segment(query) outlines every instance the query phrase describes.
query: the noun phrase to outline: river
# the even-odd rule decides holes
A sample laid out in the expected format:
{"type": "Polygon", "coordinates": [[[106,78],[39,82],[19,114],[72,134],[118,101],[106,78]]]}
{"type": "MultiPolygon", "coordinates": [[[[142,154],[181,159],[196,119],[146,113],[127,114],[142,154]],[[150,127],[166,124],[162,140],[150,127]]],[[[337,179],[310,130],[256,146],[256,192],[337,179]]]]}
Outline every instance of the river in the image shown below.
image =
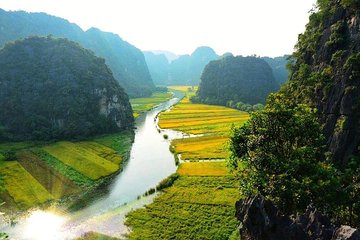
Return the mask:
{"type": "Polygon", "coordinates": [[[168,101],[161,104],[152,110],[143,114],[136,120],[135,127],[135,138],[132,147],[129,160],[122,172],[117,175],[112,183],[108,186],[109,190],[108,194],[80,211],[73,213],[67,213],[53,207],[46,210],[34,210],[22,218],[17,220],[17,224],[13,226],[8,225],[0,228],[0,231],[6,232],[10,235],[10,239],[27,239],[36,240],[51,239],[55,240],[59,239],[72,239],[81,236],[85,233],[91,231],[97,232],[116,237],[120,237],[130,231],[124,224],[125,215],[130,211],[144,206],[146,204],[151,203],[156,194],[146,197],[138,198],[151,188],[154,188],[160,181],[176,171],[176,167],[173,155],[169,150],[171,140],[175,138],[179,138],[183,137],[182,133],[170,130],[163,130],[159,131],[157,125],[157,116],[160,112],[168,109],[179,101],[184,95],[179,92],[175,92],[173,98],[168,101]],[[164,137],[165,134],[169,136],[166,140],[164,137]]]}

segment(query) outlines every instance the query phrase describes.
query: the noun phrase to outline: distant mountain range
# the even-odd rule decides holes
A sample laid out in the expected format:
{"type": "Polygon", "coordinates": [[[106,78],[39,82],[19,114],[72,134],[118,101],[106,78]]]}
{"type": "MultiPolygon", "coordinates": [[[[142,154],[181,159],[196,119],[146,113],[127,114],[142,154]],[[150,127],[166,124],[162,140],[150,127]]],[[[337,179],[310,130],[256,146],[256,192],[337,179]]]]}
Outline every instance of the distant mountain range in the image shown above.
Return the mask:
{"type": "MultiPolygon", "coordinates": [[[[208,47],[199,47],[190,55],[181,55],[179,56],[173,53],[166,51],[148,51],[144,52],[146,62],[153,80],[156,85],[199,85],[201,75],[206,65],[211,61],[221,59],[229,56],[233,56],[233,54],[228,52],[220,56],[216,54],[212,48],[208,47]]],[[[273,58],[267,57],[262,57],[270,66],[276,81],[280,84],[284,83],[288,77],[288,72],[286,68],[288,55],[273,58]]]]}
{"type": "Polygon", "coordinates": [[[120,38],[118,35],[112,33],[104,32],[98,29],[94,28],[84,31],[77,25],[70,22],[64,19],[43,13],[29,13],[22,11],[5,11],[0,8],[0,47],[2,47],[8,42],[27,37],[36,35],[41,36],[53,35],[55,37],[59,37],[66,38],[79,43],[80,45],[93,51],[96,55],[105,59],[107,64],[113,72],[115,78],[131,97],[149,96],[155,87],[153,83],[142,52],[138,49],[120,38]]]}
{"type": "Polygon", "coordinates": [[[144,52],[146,61],[149,67],[150,72],[155,84],[160,85],[198,85],[200,81],[200,77],[202,72],[204,68],[211,60],[215,60],[219,57],[212,48],[208,47],[199,47],[190,55],[182,55],[174,58],[174,56],[178,56],[165,51],[144,52]],[[166,58],[168,61],[167,66],[165,60],[166,58]],[[170,55],[173,58],[169,58],[170,55]],[[170,59],[173,59],[171,62],[170,59]]]}

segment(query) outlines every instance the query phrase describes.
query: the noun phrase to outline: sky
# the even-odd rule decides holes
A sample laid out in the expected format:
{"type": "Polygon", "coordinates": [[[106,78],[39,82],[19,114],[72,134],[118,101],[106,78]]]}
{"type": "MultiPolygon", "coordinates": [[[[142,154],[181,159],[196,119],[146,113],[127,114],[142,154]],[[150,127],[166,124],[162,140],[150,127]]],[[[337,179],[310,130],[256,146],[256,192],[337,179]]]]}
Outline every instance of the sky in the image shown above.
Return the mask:
{"type": "Polygon", "coordinates": [[[309,16],[309,12],[314,6],[316,0],[100,0],[0,0],[0,8],[7,10],[22,10],[30,12],[43,12],[66,19],[78,25],[84,30],[94,27],[117,34],[123,39],[142,50],[166,50],[179,54],[191,54],[198,46],[210,46],[220,55],[227,52],[231,52],[235,55],[256,55],[274,57],[292,53],[299,34],[303,32],[309,16]]]}

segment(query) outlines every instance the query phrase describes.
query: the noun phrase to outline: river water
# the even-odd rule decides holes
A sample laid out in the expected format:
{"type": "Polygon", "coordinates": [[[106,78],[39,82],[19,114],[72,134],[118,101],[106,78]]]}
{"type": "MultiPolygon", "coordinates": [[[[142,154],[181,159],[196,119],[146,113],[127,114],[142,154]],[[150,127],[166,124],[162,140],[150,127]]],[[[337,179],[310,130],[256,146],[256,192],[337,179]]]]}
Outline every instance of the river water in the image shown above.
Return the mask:
{"type": "Polygon", "coordinates": [[[128,228],[124,224],[125,215],[130,211],[139,208],[153,201],[154,195],[137,199],[151,188],[154,188],[160,181],[176,171],[176,167],[173,155],[169,150],[170,141],[175,138],[179,138],[183,137],[182,133],[170,130],[159,130],[157,126],[157,116],[160,112],[168,109],[179,101],[184,95],[179,92],[175,92],[173,98],[150,111],[141,115],[136,121],[135,139],[131,151],[129,160],[123,170],[114,180],[109,186],[109,193],[86,208],[74,213],[66,213],[57,209],[37,210],[30,212],[27,216],[17,220],[18,223],[13,226],[8,225],[0,227],[0,231],[6,232],[10,235],[10,239],[30,239],[34,240],[53,239],[72,239],[81,236],[86,232],[92,231],[110,235],[115,237],[119,237],[128,232],[128,228]],[[163,138],[165,134],[168,135],[168,139],[163,138]]]}

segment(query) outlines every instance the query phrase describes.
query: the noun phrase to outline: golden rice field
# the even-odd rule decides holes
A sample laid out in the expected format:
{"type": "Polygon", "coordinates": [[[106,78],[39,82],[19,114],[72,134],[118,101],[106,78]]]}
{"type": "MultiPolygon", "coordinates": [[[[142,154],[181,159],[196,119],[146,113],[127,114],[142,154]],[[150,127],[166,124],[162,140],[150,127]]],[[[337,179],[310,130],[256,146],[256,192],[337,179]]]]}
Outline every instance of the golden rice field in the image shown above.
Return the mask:
{"type": "Polygon", "coordinates": [[[208,135],[206,136],[178,139],[173,140],[172,143],[173,148],[176,153],[181,154],[181,159],[189,160],[195,160],[202,159],[200,160],[211,159],[224,159],[228,157],[227,147],[228,137],[220,135],[208,135]]]}
{"type": "Polygon", "coordinates": [[[107,176],[119,170],[119,166],[113,162],[101,156],[100,153],[97,153],[87,146],[83,147],[84,144],[76,144],[71,142],[63,141],[41,148],[46,152],[82,174],[90,178],[91,179],[96,180],[102,177],[107,176]]]}
{"type": "Polygon", "coordinates": [[[177,171],[180,175],[187,176],[224,176],[229,175],[229,171],[227,167],[225,162],[221,161],[216,161],[214,162],[187,162],[180,164],[180,165],[177,171]]]}
{"type": "Polygon", "coordinates": [[[237,127],[240,126],[249,119],[249,113],[221,106],[208,105],[204,104],[194,104],[189,101],[190,97],[195,94],[196,90],[188,91],[189,86],[177,86],[168,88],[171,89],[185,91],[185,97],[176,105],[168,111],[161,113],[159,119],[159,127],[166,129],[172,129],[184,132],[190,134],[206,134],[206,136],[191,138],[177,139],[172,142],[172,147],[176,153],[181,154],[181,159],[186,160],[211,159],[224,159],[228,156],[227,149],[227,143],[230,130],[233,126],[237,127]]]}
{"type": "Polygon", "coordinates": [[[209,239],[220,240],[227,239],[238,232],[237,227],[238,223],[235,217],[235,203],[240,197],[237,183],[233,176],[228,175],[224,163],[203,162],[192,162],[190,163],[182,163],[178,170],[180,178],[176,180],[172,186],[163,190],[159,196],[155,198],[154,202],[142,208],[129,213],[127,216],[126,223],[132,230],[127,238],[131,239],[192,239],[196,240],[209,239]],[[205,170],[204,172],[196,172],[201,168],[205,170]],[[216,168],[222,169],[221,174],[216,168]],[[215,174],[219,176],[212,176],[209,174],[215,174]]]}
{"type": "MultiPolygon", "coordinates": [[[[129,239],[193,239],[197,240],[208,239],[221,240],[225,239],[238,238],[237,221],[235,217],[235,202],[240,198],[239,187],[238,183],[229,171],[224,161],[193,161],[180,163],[177,172],[180,176],[171,187],[163,189],[162,193],[157,197],[153,203],[142,208],[129,213],[127,217],[126,223],[132,230],[129,235],[129,239]]],[[[206,134],[200,137],[177,139],[173,140],[171,148],[175,153],[180,154],[182,159],[194,160],[205,159],[223,159],[227,157],[227,144],[229,131],[232,125],[238,126],[244,123],[250,116],[246,113],[224,107],[199,104],[192,104],[188,98],[195,94],[195,91],[188,92],[188,86],[168,87],[175,90],[187,91],[184,99],[170,110],[161,114],[159,124],[161,128],[169,128],[193,134],[206,134]]]]}
{"type": "Polygon", "coordinates": [[[63,197],[70,195],[75,194],[81,191],[79,187],[69,179],[52,168],[36,155],[32,152],[28,150],[23,150],[17,153],[17,160],[24,169],[29,173],[56,199],[60,199],[63,197]]]}
{"type": "Polygon", "coordinates": [[[20,209],[32,207],[54,199],[60,199],[66,196],[77,194],[91,186],[95,183],[95,179],[112,174],[122,168],[123,162],[128,156],[134,135],[132,131],[126,131],[110,135],[106,135],[96,138],[91,141],[69,142],[58,142],[53,144],[42,146],[31,143],[24,142],[14,143],[0,143],[0,172],[4,175],[5,191],[0,194],[0,200],[7,203],[1,207],[1,211],[11,212],[11,209],[20,209]],[[17,161],[5,161],[1,152],[11,150],[16,152],[17,161]]]}
{"type": "Polygon", "coordinates": [[[133,109],[133,114],[135,118],[139,116],[142,112],[145,112],[150,110],[159,104],[163,102],[164,102],[172,97],[172,93],[170,92],[154,92],[151,97],[145,98],[136,98],[130,99],[130,102],[133,109]]]}
{"type": "Polygon", "coordinates": [[[207,105],[201,104],[184,103],[183,100],[169,111],[161,113],[160,117],[159,126],[166,129],[172,129],[191,134],[200,134],[219,133],[226,134],[231,128],[233,124],[237,126],[248,120],[249,116],[248,113],[220,106],[207,105]]]}
{"type": "Polygon", "coordinates": [[[53,197],[33,176],[29,173],[16,161],[11,161],[9,162],[4,162],[0,163],[0,172],[3,174],[4,178],[5,187],[8,193],[17,205],[21,208],[27,208],[32,206],[36,204],[41,204],[53,199],[53,197]]]}

